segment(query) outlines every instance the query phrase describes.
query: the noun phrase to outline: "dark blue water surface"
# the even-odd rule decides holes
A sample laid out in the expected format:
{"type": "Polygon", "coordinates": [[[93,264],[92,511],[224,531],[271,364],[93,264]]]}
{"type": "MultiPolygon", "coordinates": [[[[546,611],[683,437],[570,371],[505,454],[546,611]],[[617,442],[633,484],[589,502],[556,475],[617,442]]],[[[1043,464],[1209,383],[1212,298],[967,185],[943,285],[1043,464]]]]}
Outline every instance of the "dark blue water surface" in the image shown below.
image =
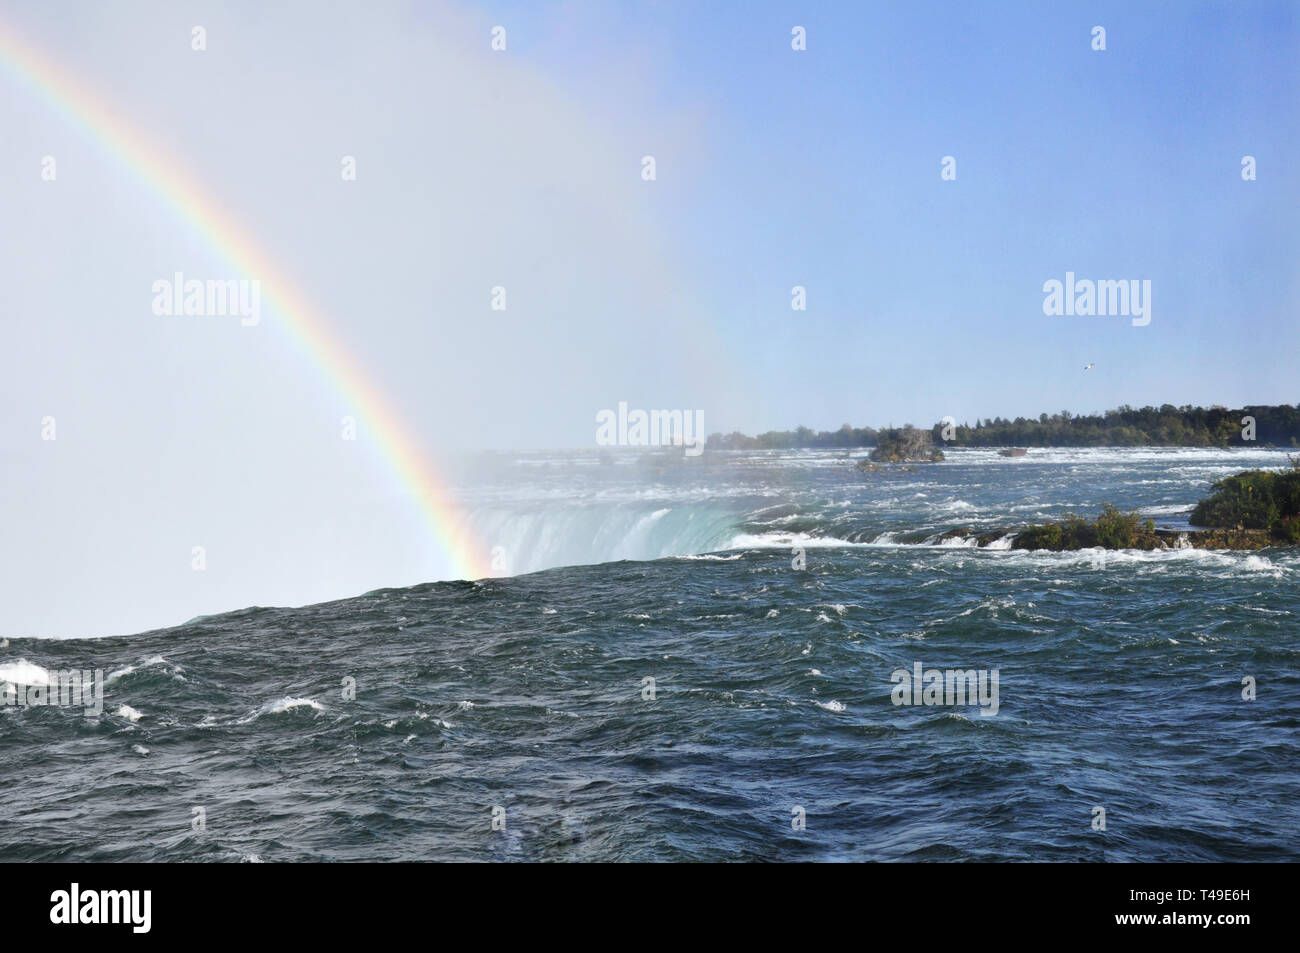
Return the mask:
{"type": "MultiPolygon", "coordinates": [[[[638,546],[670,546],[649,530],[660,523],[726,537],[712,554],[615,561],[477,582],[435,583],[302,608],[248,609],[140,635],[84,640],[13,640],[0,650],[0,684],[62,669],[102,669],[106,679],[103,714],[56,706],[0,708],[0,860],[1293,860],[1300,856],[1300,638],[1300,557],[1294,552],[1031,553],[897,542],[958,525],[1005,525],[1112,500],[1176,523],[1217,474],[1240,468],[1231,456],[1080,452],[1036,464],[976,457],[877,479],[817,455],[791,454],[693,476],[641,474],[639,493],[611,491],[601,518],[599,486],[549,506],[566,529],[545,528],[545,506],[531,516],[534,546],[580,532],[581,520],[651,526],[638,546]],[[989,717],[973,705],[894,705],[892,672],[924,668],[998,671],[998,713],[989,717]],[[1255,680],[1257,698],[1242,699],[1245,677],[1255,680]]],[[[509,500],[481,501],[479,517],[509,527],[503,513],[530,505],[526,486],[509,500]]],[[[531,484],[541,498],[554,471],[531,484]]]]}

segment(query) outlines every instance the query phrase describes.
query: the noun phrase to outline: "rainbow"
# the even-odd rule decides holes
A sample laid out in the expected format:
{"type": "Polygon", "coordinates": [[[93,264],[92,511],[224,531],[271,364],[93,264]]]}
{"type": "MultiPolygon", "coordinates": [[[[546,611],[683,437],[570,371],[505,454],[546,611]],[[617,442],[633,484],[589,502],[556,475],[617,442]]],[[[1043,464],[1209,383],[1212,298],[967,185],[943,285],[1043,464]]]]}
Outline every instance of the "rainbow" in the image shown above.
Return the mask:
{"type": "Polygon", "coordinates": [[[81,129],[174,212],[201,240],[239,273],[261,280],[263,298],[284,329],[356,413],[389,469],[414,502],[448,559],[456,578],[475,579],[491,575],[487,551],[470,536],[448,485],[399,415],[295,285],[254,240],[177,164],[117,114],[111,105],[33,48],[0,22],[0,64],[23,85],[35,91],[71,124],[81,129]]]}

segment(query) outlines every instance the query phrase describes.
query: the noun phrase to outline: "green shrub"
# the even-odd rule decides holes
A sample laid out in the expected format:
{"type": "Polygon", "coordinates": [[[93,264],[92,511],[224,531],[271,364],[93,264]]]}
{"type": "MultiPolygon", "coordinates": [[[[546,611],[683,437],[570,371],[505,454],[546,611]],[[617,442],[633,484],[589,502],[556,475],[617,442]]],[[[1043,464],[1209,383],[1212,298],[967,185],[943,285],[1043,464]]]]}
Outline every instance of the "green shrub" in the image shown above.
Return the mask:
{"type": "Polygon", "coordinates": [[[1059,550],[1061,548],[1062,528],[1059,524],[1045,524],[1032,526],[1022,532],[1017,542],[1026,545],[1031,549],[1059,550]]]}
{"type": "MultiPolygon", "coordinates": [[[[1268,529],[1285,514],[1279,508],[1275,498],[1280,475],[1272,471],[1245,471],[1213,483],[1214,494],[1196,504],[1189,521],[1194,525],[1211,527],[1268,529]]],[[[1283,495],[1290,501],[1295,492],[1288,475],[1283,495]]],[[[1300,504],[1300,497],[1296,497],[1296,502],[1300,504]]]]}
{"type": "Polygon", "coordinates": [[[1290,516],[1282,519],[1272,528],[1272,536],[1285,544],[1292,545],[1300,544],[1300,517],[1290,516]]]}
{"type": "Polygon", "coordinates": [[[1300,458],[1291,458],[1291,469],[1276,474],[1272,483],[1273,499],[1278,508],[1281,517],[1285,518],[1300,515],[1300,458]]]}
{"type": "Polygon", "coordinates": [[[1275,539],[1291,544],[1300,543],[1300,458],[1290,458],[1290,467],[1279,471],[1251,470],[1222,479],[1213,484],[1213,494],[1197,503],[1189,520],[1199,526],[1230,528],[1267,529],[1275,539]]]}
{"type": "Polygon", "coordinates": [[[1124,513],[1111,503],[1106,503],[1096,523],[1096,544],[1108,549],[1130,548],[1134,542],[1141,522],[1139,514],[1135,511],[1124,513]]]}
{"type": "Polygon", "coordinates": [[[1056,551],[1085,549],[1099,546],[1112,549],[1131,548],[1139,542],[1138,533],[1143,526],[1149,532],[1154,530],[1154,522],[1149,520],[1143,523],[1136,511],[1124,513],[1112,504],[1105,504],[1101,516],[1094,522],[1073,513],[1066,513],[1060,522],[1032,526],[1020,533],[1017,542],[1018,548],[1046,549],[1056,551]]]}
{"type": "Polygon", "coordinates": [[[1096,526],[1085,518],[1073,513],[1067,513],[1062,524],[1064,548],[1070,550],[1076,550],[1098,546],[1096,526]]]}

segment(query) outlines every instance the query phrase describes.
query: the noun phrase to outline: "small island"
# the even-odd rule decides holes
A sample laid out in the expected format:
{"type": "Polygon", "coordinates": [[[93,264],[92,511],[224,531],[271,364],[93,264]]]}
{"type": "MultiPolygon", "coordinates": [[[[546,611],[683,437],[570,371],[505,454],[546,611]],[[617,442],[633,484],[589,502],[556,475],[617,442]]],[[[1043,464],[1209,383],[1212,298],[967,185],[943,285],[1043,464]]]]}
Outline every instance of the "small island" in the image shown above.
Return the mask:
{"type": "Polygon", "coordinates": [[[1198,530],[1157,529],[1152,520],[1143,520],[1137,511],[1124,512],[1107,503],[1095,521],[1070,513],[1060,522],[1037,524],[1021,530],[1001,529],[976,532],[966,527],[943,533],[939,539],[974,539],[977,546],[985,546],[1010,537],[1010,549],[1068,551],[1094,548],[1150,550],[1187,548],[1229,550],[1253,550],[1276,546],[1300,545],[1300,457],[1292,458],[1289,470],[1248,470],[1213,483],[1213,494],[1197,503],[1188,521],[1198,530]]]}
{"type": "Polygon", "coordinates": [[[908,426],[901,428],[893,428],[880,432],[877,437],[877,446],[859,466],[865,470],[865,463],[911,463],[936,462],[944,460],[944,453],[935,447],[932,432],[908,426]]]}

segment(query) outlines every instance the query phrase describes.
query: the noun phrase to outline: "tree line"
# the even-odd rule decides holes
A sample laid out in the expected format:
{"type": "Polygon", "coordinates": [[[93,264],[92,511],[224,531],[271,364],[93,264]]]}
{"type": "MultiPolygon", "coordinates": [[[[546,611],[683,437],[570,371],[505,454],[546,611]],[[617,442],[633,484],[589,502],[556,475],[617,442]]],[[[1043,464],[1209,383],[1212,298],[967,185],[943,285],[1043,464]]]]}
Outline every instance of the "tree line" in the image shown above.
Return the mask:
{"type": "MultiPolygon", "coordinates": [[[[936,446],[990,447],[995,446],[1049,447],[1120,446],[1170,446],[1199,447],[1260,446],[1300,447],[1300,405],[1250,405],[1234,410],[1215,405],[1208,408],[1167,405],[1136,408],[1126,405],[1095,415],[1073,415],[1067,411],[1030,417],[976,419],[974,423],[937,422],[931,429],[936,446]]],[[[714,433],[707,440],[709,449],[730,450],[776,449],[847,449],[877,445],[881,433],[895,428],[854,427],[846,423],[834,431],[815,431],[803,425],[792,431],[770,431],[756,435],[714,433]]]]}

